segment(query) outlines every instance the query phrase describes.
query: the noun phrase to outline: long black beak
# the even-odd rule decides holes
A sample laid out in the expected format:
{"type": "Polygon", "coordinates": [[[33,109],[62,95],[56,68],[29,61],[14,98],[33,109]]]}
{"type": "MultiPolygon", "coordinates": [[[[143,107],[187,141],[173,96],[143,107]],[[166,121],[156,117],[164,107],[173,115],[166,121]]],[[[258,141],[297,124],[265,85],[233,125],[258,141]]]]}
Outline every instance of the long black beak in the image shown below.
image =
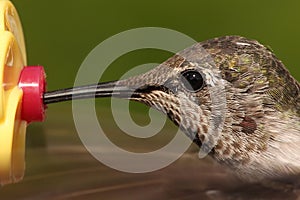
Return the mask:
{"type": "Polygon", "coordinates": [[[132,98],[135,96],[138,96],[138,93],[134,88],[130,88],[121,83],[117,81],[100,83],[93,85],[89,85],[71,88],[58,90],[44,93],[43,100],[44,104],[48,104],[66,101],[77,99],[99,98],[104,97],[111,97],[113,96],[119,98],[123,98],[127,99],[132,98]]]}

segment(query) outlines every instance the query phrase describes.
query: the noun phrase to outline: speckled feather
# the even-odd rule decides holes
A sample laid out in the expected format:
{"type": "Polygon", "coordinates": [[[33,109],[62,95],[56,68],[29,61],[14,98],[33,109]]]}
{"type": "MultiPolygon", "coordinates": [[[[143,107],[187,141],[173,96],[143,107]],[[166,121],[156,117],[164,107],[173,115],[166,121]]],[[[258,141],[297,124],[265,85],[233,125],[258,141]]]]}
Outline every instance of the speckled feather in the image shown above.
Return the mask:
{"type": "Polygon", "coordinates": [[[142,93],[138,96],[132,97],[133,100],[142,102],[163,112],[193,140],[200,146],[208,142],[214,146],[209,154],[218,161],[232,169],[242,179],[253,182],[268,179],[279,179],[300,173],[300,85],[289,73],[280,60],[267,48],[256,41],[237,36],[226,36],[199,43],[178,53],[154,69],[144,74],[121,81],[119,83],[138,88],[142,93]],[[180,81],[180,72],[196,68],[200,71],[205,81],[205,85],[201,90],[194,93],[185,90],[180,81]],[[211,135],[211,122],[215,123],[216,130],[221,130],[219,135],[211,135]],[[221,116],[215,116],[213,109],[225,110],[221,120],[216,120],[221,116]],[[225,98],[226,108],[221,101],[212,101],[212,94],[218,99],[225,98]],[[211,90],[217,86],[221,86],[213,94],[211,90]],[[152,88],[147,90],[144,88],[152,88]]]}

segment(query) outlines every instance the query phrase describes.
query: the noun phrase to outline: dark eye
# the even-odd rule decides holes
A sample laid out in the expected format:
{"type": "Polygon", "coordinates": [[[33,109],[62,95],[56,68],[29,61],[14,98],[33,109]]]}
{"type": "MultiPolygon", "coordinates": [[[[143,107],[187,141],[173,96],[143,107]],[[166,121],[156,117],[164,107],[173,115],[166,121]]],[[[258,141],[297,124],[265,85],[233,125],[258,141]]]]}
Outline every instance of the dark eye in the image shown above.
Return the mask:
{"type": "Polygon", "coordinates": [[[203,84],[204,86],[204,81],[202,76],[198,71],[192,70],[188,70],[181,73],[181,81],[186,89],[192,92],[196,92],[203,88],[203,84]]]}

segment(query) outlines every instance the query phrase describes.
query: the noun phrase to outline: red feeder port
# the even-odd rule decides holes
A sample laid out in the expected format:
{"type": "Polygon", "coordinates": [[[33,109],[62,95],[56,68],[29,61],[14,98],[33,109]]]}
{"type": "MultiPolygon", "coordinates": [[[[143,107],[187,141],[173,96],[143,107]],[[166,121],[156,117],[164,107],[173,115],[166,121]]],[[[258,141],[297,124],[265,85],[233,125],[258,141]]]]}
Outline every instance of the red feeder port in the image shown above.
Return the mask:
{"type": "Polygon", "coordinates": [[[19,83],[19,87],[23,90],[22,109],[21,113],[22,117],[22,119],[28,122],[28,123],[32,122],[43,121],[45,117],[45,109],[46,107],[43,102],[43,96],[46,87],[45,72],[42,66],[27,66],[29,67],[24,67],[21,73],[19,83]]]}

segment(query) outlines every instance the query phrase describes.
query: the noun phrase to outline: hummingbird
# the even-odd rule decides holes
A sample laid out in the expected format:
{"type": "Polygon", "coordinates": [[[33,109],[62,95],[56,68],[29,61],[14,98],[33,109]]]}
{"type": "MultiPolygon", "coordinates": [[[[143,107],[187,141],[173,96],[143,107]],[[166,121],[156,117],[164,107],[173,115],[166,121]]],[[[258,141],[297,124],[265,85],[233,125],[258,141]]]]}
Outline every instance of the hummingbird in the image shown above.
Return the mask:
{"type": "Polygon", "coordinates": [[[255,40],[237,36],[224,36],[198,43],[180,52],[146,73],[126,79],[54,91],[45,93],[43,99],[45,104],[78,99],[100,97],[115,97],[143,103],[164,113],[195,143],[215,160],[230,169],[240,178],[248,182],[259,182],[265,180],[279,180],[295,176],[300,174],[300,86],[296,79],[292,77],[284,65],[274,54],[271,50],[255,40]]]}

